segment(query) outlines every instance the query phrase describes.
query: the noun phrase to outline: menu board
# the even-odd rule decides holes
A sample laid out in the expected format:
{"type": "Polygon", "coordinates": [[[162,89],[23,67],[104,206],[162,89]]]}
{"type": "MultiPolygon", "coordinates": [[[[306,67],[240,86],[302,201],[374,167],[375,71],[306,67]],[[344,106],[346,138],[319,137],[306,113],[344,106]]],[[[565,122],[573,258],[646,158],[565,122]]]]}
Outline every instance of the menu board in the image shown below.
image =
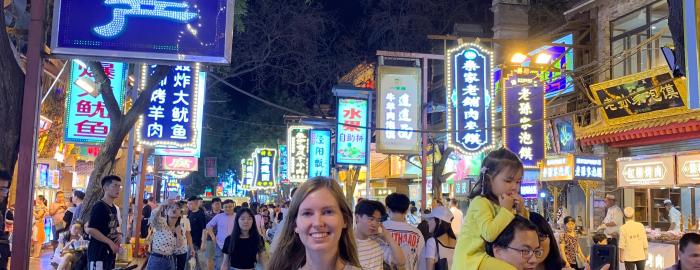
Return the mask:
{"type": "Polygon", "coordinates": [[[617,187],[663,187],[674,186],[676,177],[675,162],[675,158],[672,154],[665,156],[643,156],[632,158],[621,158],[617,159],[617,187]]]}
{"type": "Polygon", "coordinates": [[[677,177],[677,181],[679,185],[695,185],[700,184],[700,153],[693,154],[681,154],[677,155],[676,162],[677,177]]]}

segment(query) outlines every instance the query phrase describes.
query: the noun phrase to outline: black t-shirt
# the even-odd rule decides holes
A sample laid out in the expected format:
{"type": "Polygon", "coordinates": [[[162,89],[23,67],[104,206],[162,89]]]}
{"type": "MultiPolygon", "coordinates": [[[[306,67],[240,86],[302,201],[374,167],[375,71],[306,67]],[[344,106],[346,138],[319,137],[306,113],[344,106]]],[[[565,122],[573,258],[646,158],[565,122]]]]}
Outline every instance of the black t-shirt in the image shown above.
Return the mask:
{"type": "Polygon", "coordinates": [[[247,238],[239,238],[234,248],[233,254],[229,254],[229,246],[232,239],[230,235],[225,240],[224,246],[222,252],[229,255],[230,267],[244,269],[250,269],[255,268],[255,263],[257,260],[257,256],[256,249],[252,247],[258,246],[261,241],[263,241],[261,237],[257,241],[251,237],[247,238]]]}
{"type": "MultiPolygon", "coordinates": [[[[102,200],[100,200],[93,206],[88,227],[99,230],[103,235],[115,242],[120,237],[117,229],[118,225],[117,213],[117,209],[114,205],[110,206],[102,200]]],[[[88,248],[88,261],[114,261],[116,254],[113,253],[108,245],[94,238],[90,237],[88,248]]]]}
{"type": "Polygon", "coordinates": [[[203,210],[199,209],[199,210],[195,212],[189,211],[188,218],[190,222],[191,234],[193,245],[197,248],[201,247],[201,242],[203,231],[206,226],[206,217],[203,210]]]}

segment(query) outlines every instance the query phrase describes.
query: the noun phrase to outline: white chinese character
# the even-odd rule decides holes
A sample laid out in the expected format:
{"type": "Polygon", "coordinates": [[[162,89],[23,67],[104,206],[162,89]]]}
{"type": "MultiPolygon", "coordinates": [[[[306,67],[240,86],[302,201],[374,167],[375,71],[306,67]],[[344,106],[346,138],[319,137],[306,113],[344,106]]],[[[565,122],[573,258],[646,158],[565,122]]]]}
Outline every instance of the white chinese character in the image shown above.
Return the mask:
{"type": "Polygon", "coordinates": [[[481,136],[479,133],[467,133],[463,136],[462,141],[464,143],[470,145],[482,145],[483,143],[481,136]]]}
{"type": "Polygon", "coordinates": [[[519,100],[522,101],[529,101],[530,99],[531,91],[527,88],[522,88],[519,93],[519,100]]]}
{"type": "Polygon", "coordinates": [[[403,139],[408,140],[412,138],[413,132],[411,131],[415,130],[410,126],[407,124],[401,124],[400,127],[401,130],[397,132],[397,136],[401,139],[403,139]]]}
{"type": "Polygon", "coordinates": [[[468,130],[474,130],[478,129],[478,124],[474,121],[469,121],[465,124],[464,128],[468,130]]]}
{"type": "Polygon", "coordinates": [[[151,97],[150,101],[153,102],[157,101],[160,105],[165,103],[166,93],[165,89],[159,88],[155,90],[154,90],[151,96],[151,97]]]}
{"type": "Polygon", "coordinates": [[[471,72],[467,72],[463,74],[463,77],[466,83],[471,84],[472,84],[475,82],[476,82],[480,81],[476,73],[471,72]]]}
{"type": "Polygon", "coordinates": [[[475,110],[471,108],[469,110],[464,112],[464,118],[467,120],[471,119],[474,120],[478,121],[479,119],[479,111],[475,110]]]}
{"type": "Polygon", "coordinates": [[[472,60],[466,60],[462,68],[467,71],[473,72],[480,68],[476,62],[472,60]]]}
{"type": "Polygon", "coordinates": [[[175,77],[174,87],[178,87],[187,88],[191,82],[191,76],[187,74],[183,73],[177,73],[175,77]]]}
{"type": "Polygon", "coordinates": [[[177,97],[179,98],[172,103],[173,104],[177,104],[182,103],[185,105],[189,105],[189,101],[188,103],[185,99],[185,97],[189,97],[189,94],[184,92],[185,91],[181,89],[180,91],[173,94],[177,97]]]}
{"type": "Polygon", "coordinates": [[[411,106],[410,101],[410,97],[408,94],[404,93],[399,98],[399,106],[404,107],[409,107],[411,106]]]}
{"type": "Polygon", "coordinates": [[[657,165],[654,169],[654,177],[656,178],[660,178],[664,176],[664,169],[661,165],[657,165]]]}
{"type": "Polygon", "coordinates": [[[531,145],[535,142],[533,142],[532,134],[528,132],[524,131],[521,131],[519,137],[519,141],[521,145],[531,145]]]}
{"type": "MultiPolygon", "coordinates": [[[[519,156],[521,160],[533,160],[533,149],[530,147],[522,147],[519,152],[519,156]]],[[[561,174],[563,174],[562,172],[561,174]]]]}
{"type": "Polygon", "coordinates": [[[412,120],[410,117],[410,111],[406,108],[405,108],[399,111],[399,120],[397,121],[406,122],[411,122],[412,120]]]}
{"type": "Polygon", "coordinates": [[[385,135],[387,139],[396,139],[396,131],[394,129],[396,128],[395,123],[394,121],[386,121],[385,125],[386,129],[391,129],[393,130],[387,130],[385,131],[385,135]]]}
{"type": "Polygon", "coordinates": [[[480,97],[467,97],[463,99],[462,104],[463,106],[468,107],[474,107],[478,108],[480,103],[480,97]]]}
{"type": "Polygon", "coordinates": [[[386,97],[386,101],[387,100],[391,102],[393,102],[395,99],[395,95],[392,93],[387,93],[386,97]]]}
{"type": "Polygon", "coordinates": [[[198,14],[190,11],[188,3],[184,2],[161,1],[157,0],[105,0],[104,5],[112,7],[112,20],[108,23],[101,26],[97,26],[92,28],[94,32],[103,37],[112,38],[118,36],[126,30],[127,17],[135,17],[164,19],[178,23],[185,24],[197,18],[198,14]]]}
{"type": "Polygon", "coordinates": [[[185,122],[185,123],[189,121],[188,116],[187,118],[188,113],[188,109],[184,107],[182,108],[178,107],[174,107],[172,111],[172,121],[177,122],[185,122]]]}
{"type": "Polygon", "coordinates": [[[271,163],[271,158],[269,157],[263,157],[261,161],[261,164],[264,165],[270,165],[271,163]]]}
{"type": "Polygon", "coordinates": [[[532,127],[531,120],[531,119],[532,118],[523,116],[523,117],[520,118],[521,129],[523,130],[527,130],[532,127]]]}
{"type": "Polygon", "coordinates": [[[635,170],[635,178],[640,179],[644,176],[644,171],[643,167],[639,166],[641,167],[636,167],[635,170]]]}
{"type": "Polygon", "coordinates": [[[184,127],[184,126],[177,124],[176,124],[171,127],[172,131],[171,139],[187,139],[187,131],[184,127]]]}
{"type": "Polygon", "coordinates": [[[182,71],[191,72],[191,67],[189,66],[180,65],[175,67],[175,71],[182,71]]]}
{"type": "Polygon", "coordinates": [[[389,121],[389,120],[394,121],[396,120],[396,113],[392,112],[387,112],[386,115],[386,120],[389,121]]]}
{"type": "Polygon", "coordinates": [[[148,136],[149,138],[154,137],[162,138],[163,128],[163,126],[157,123],[152,123],[147,126],[148,131],[148,136]]]}
{"type": "Polygon", "coordinates": [[[651,178],[652,178],[654,168],[650,166],[645,166],[644,169],[644,177],[648,179],[651,178]]]}
{"type": "Polygon", "coordinates": [[[392,111],[396,109],[396,104],[393,102],[388,102],[386,105],[386,110],[388,111],[392,111]]]}
{"type": "Polygon", "coordinates": [[[518,112],[519,110],[520,115],[531,115],[532,113],[532,109],[530,104],[528,103],[519,103],[519,107],[518,112]]]}
{"type": "Polygon", "coordinates": [[[265,173],[269,174],[270,173],[270,169],[269,166],[261,166],[261,173],[265,173]]]}
{"type": "MultiPolygon", "coordinates": [[[[167,75],[166,77],[162,79],[159,83],[159,86],[164,87],[167,85],[167,75]]],[[[154,68],[157,66],[152,66],[152,68],[154,68]]]]}
{"type": "Polygon", "coordinates": [[[581,175],[581,168],[578,164],[575,168],[575,176],[580,177],[581,175]]]}
{"type": "Polygon", "coordinates": [[[470,84],[463,88],[462,89],[462,95],[464,96],[468,95],[469,96],[477,96],[478,94],[479,89],[476,85],[470,84]]]}
{"type": "Polygon", "coordinates": [[[161,106],[151,106],[149,109],[149,113],[146,117],[153,118],[156,123],[159,119],[160,118],[165,118],[164,113],[164,108],[161,106]]]}
{"type": "MultiPolygon", "coordinates": [[[[267,168],[268,172],[267,174],[262,173],[261,176],[261,180],[266,182],[269,181],[270,181],[271,175],[269,173],[269,167],[268,169],[267,168]]],[[[262,167],[265,168],[267,167],[262,167]]]]}

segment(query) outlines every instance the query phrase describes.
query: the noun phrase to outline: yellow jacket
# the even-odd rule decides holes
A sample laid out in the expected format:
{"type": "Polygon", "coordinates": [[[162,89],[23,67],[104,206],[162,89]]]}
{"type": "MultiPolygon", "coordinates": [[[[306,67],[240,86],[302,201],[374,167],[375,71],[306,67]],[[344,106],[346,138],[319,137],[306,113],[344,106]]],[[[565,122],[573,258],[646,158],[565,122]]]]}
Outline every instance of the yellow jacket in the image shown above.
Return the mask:
{"type": "Polygon", "coordinates": [[[499,205],[493,203],[485,197],[478,196],[471,200],[467,213],[462,225],[461,232],[458,238],[454,254],[452,270],[477,270],[482,262],[487,256],[485,249],[486,241],[493,242],[515,217],[515,211],[502,209],[499,205]]]}

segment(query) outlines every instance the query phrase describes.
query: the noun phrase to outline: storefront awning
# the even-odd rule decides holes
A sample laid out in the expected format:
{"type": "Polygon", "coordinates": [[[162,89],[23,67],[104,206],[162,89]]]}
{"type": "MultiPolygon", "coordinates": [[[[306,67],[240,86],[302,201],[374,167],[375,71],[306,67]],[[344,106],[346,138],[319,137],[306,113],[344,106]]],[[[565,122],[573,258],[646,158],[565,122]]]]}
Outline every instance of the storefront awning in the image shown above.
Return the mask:
{"type": "Polygon", "coordinates": [[[582,146],[589,146],[599,144],[607,144],[613,147],[623,147],[655,144],[665,142],[700,138],[700,110],[695,110],[680,114],[667,115],[648,120],[632,122],[614,125],[606,125],[603,121],[583,128],[577,128],[576,135],[582,146]]]}

